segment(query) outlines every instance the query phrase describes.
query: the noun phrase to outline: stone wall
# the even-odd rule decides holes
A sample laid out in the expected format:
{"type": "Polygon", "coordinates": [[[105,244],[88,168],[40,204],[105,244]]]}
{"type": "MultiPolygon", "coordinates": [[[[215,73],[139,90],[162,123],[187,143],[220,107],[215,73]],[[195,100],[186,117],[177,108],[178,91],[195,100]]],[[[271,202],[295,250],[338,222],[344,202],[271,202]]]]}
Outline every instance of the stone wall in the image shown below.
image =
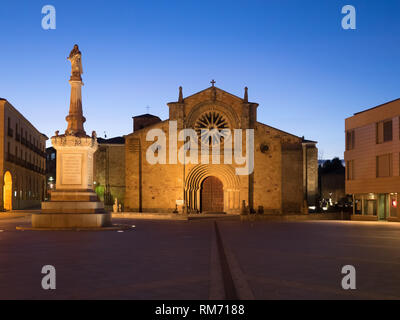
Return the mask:
{"type": "Polygon", "coordinates": [[[300,144],[283,144],[282,147],[282,209],[283,213],[298,213],[303,212],[303,163],[303,151],[300,144]]]}
{"type": "MultiPolygon", "coordinates": [[[[147,129],[136,132],[126,137],[126,150],[125,154],[126,170],[126,182],[125,211],[158,212],[172,212],[175,208],[176,200],[183,199],[183,165],[179,164],[152,165],[146,161],[146,151],[154,142],[146,140],[147,129]]],[[[168,121],[158,123],[156,127],[168,133],[168,121]]]]}
{"type": "Polygon", "coordinates": [[[307,201],[309,206],[315,206],[318,195],[318,149],[313,145],[307,147],[307,157],[306,155],[307,161],[306,165],[307,167],[307,201]]]}
{"type": "Polygon", "coordinates": [[[99,147],[94,156],[94,172],[95,190],[99,197],[109,209],[117,198],[124,208],[125,202],[125,145],[115,144],[117,145],[107,144],[99,144],[99,147]]]}

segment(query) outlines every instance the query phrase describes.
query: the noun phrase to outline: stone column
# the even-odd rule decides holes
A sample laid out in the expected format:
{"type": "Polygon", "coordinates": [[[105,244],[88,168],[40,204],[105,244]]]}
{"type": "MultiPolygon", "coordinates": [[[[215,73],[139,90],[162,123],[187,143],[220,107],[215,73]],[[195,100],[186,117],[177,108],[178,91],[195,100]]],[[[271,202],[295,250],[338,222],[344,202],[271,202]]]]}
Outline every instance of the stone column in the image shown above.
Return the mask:
{"type": "Polygon", "coordinates": [[[86,135],[83,125],[86,120],[83,116],[82,105],[82,101],[81,88],[83,85],[83,81],[73,76],[71,76],[71,80],[69,82],[71,86],[71,93],[70,102],[69,115],[65,118],[68,123],[68,127],[64,134],[79,135],[86,135]]]}

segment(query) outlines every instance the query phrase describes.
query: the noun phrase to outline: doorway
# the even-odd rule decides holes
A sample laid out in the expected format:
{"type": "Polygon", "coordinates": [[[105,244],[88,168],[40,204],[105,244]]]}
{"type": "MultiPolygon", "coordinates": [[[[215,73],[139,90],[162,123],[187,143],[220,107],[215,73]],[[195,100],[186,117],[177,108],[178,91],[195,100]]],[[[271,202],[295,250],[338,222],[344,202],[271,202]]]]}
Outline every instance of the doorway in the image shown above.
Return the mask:
{"type": "Polygon", "coordinates": [[[378,199],[378,219],[381,220],[386,220],[387,218],[387,200],[387,195],[385,194],[379,194],[378,199]]]}
{"type": "Polygon", "coordinates": [[[3,197],[3,205],[4,209],[8,211],[12,210],[12,176],[10,172],[8,170],[4,175],[3,197]]]}
{"type": "Polygon", "coordinates": [[[221,181],[217,178],[213,176],[208,176],[210,177],[205,178],[202,184],[201,189],[201,213],[224,213],[224,196],[223,185],[221,181]]]}

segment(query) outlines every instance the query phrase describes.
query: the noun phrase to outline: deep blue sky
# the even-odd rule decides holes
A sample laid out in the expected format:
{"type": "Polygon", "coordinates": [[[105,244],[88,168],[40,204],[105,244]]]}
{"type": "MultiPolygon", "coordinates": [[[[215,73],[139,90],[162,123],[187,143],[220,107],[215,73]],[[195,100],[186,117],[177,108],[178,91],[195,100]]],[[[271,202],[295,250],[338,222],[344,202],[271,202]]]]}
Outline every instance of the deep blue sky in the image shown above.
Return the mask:
{"type": "Polygon", "coordinates": [[[130,133],[132,129],[132,116],[148,112],[145,106],[150,106],[150,112],[164,119],[168,118],[167,102],[177,100],[178,86],[183,85],[184,95],[189,95],[208,87],[211,79],[216,79],[218,87],[242,97],[244,87],[249,86],[249,99],[259,103],[258,120],[267,124],[306,138],[317,140],[322,158],[343,157],[344,143],[344,119],[356,112],[398,98],[400,94],[400,69],[399,65],[400,33],[400,1],[378,0],[349,1],[323,0],[294,0],[252,1],[248,0],[180,1],[73,1],[23,1],[0,1],[0,37],[0,97],[6,98],[40,130],[50,137],[57,130],[63,131],[66,126],[65,117],[68,112],[70,87],[68,82],[71,65],[66,59],[74,43],[78,43],[82,52],[84,72],[83,103],[87,133],[96,130],[101,137],[106,130],[108,137],[130,133]],[[57,30],[44,31],[41,27],[41,7],[47,4],[54,5],[57,11],[57,30]],[[341,8],[348,3],[357,8],[357,30],[342,30],[341,25],[341,8]]]}

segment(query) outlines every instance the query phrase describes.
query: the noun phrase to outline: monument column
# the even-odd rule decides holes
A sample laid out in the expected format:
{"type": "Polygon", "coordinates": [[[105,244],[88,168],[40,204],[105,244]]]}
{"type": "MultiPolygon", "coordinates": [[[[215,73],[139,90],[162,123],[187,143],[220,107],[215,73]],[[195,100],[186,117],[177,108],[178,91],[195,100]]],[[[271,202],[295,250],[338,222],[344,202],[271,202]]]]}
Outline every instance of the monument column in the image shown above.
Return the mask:
{"type": "Polygon", "coordinates": [[[104,211],[104,206],[93,189],[93,166],[94,154],[98,147],[96,134],[93,130],[91,137],[87,135],[83,125],[86,120],[83,114],[81,88],[83,84],[81,76],[83,72],[79,48],[76,44],[67,59],[70,60],[72,69],[70,78],[71,92],[69,113],[66,119],[68,124],[65,134],[60,135],[58,130],[51,139],[53,147],[57,150],[56,177],[56,190],[51,192],[51,201],[42,203],[41,213],[32,216],[32,226],[38,228],[82,228],[103,227],[111,224],[111,214],[104,211]]]}

